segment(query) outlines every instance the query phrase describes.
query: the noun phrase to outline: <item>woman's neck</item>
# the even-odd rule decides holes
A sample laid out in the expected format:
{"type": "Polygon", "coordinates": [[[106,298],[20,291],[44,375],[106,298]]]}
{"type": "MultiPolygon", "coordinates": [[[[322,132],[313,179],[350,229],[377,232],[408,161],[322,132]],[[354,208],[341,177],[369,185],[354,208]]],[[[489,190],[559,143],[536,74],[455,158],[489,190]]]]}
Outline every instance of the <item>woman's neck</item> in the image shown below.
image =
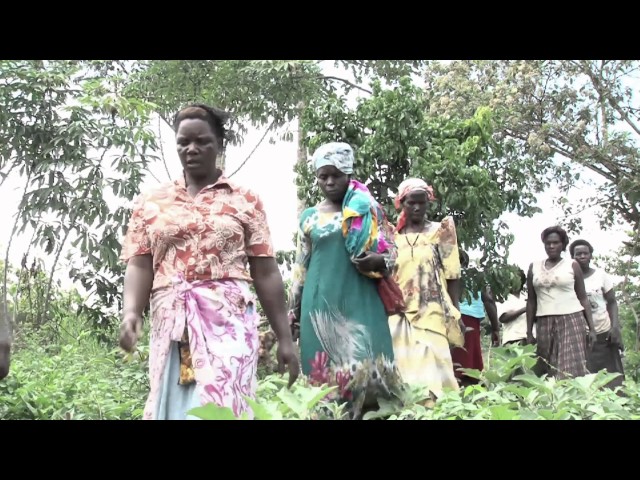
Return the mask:
{"type": "Polygon", "coordinates": [[[214,183],[221,177],[222,171],[216,168],[215,170],[203,176],[194,177],[189,174],[185,172],[184,174],[185,186],[193,188],[195,190],[200,190],[206,186],[214,183]]]}
{"type": "Polygon", "coordinates": [[[589,276],[595,272],[595,269],[591,268],[590,265],[581,265],[581,269],[583,273],[585,276],[589,276]]]}
{"type": "Polygon", "coordinates": [[[426,222],[427,221],[423,220],[419,222],[408,222],[404,228],[405,233],[419,233],[423,232],[425,228],[426,222]]]}
{"type": "Polygon", "coordinates": [[[342,200],[338,201],[334,201],[327,199],[326,199],[319,204],[322,210],[334,212],[338,212],[342,210],[342,200]]]}

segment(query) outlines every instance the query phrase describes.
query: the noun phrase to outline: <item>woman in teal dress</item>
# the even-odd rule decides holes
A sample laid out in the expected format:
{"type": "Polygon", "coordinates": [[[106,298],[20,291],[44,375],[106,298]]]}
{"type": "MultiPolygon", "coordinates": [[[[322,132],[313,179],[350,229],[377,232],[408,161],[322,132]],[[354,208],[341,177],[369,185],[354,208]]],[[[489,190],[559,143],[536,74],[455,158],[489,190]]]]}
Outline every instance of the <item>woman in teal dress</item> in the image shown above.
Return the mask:
{"type": "Polygon", "coordinates": [[[294,269],[289,301],[291,322],[299,327],[302,370],[312,383],[336,385],[339,397],[348,403],[353,418],[359,418],[364,410],[375,409],[378,398],[398,398],[403,387],[395,362],[387,314],[378,291],[378,279],[393,269],[396,251],[393,242],[392,229],[381,208],[364,185],[352,178],[354,158],[352,148],[346,143],[330,143],[322,146],[314,153],[313,162],[319,186],[326,200],[302,212],[299,222],[297,260],[294,269]]]}

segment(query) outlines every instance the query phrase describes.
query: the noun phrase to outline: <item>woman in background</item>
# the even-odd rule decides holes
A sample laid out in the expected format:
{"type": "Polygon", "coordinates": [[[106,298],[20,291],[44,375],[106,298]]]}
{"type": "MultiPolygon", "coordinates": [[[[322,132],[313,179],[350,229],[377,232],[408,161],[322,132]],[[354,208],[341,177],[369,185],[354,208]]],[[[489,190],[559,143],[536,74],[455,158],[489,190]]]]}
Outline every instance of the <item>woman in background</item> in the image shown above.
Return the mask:
{"type": "Polygon", "coordinates": [[[592,349],[587,355],[587,367],[590,372],[595,373],[604,369],[611,373],[621,374],[607,385],[611,388],[622,386],[625,378],[620,351],[623,347],[620,325],[618,315],[618,309],[613,282],[610,276],[603,269],[590,267],[590,262],[594,251],[592,246],[588,241],[580,239],[575,241],[570,245],[569,250],[571,257],[577,261],[583,271],[585,288],[591,308],[595,330],[597,337],[592,349]]]}
{"type": "Polygon", "coordinates": [[[597,338],[593,322],[590,304],[586,293],[582,269],[576,261],[562,256],[569,243],[568,234],[558,225],[544,230],[541,235],[547,255],[547,259],[530,264],[527,277],[528,300],[527,305],[527,342],[531,344],[536,343],[539,360],[537,371],[541,374],[547,373],[560,379],[570,377],[582,376],[588,373],[587,364],[587,348],[595,344],[597,338]],[[533,335],[534,323],[536,324],[536,339],[533,335]]]}
{"type": "Polygon", "coordinates": [[[456,231],[454,221],[448,217],[439,222],[432,222],[425,216],[429,203],[434,200],[433,189],[425,181],[415,178],[410,178],[401,183],[395,202],[396,208],[401,210],[397,224],[395,237],[398,253],[393,277],[402,290],[407,308],[403,314],[394,315],[389,318],[396,358],[403,380],[409,383],[428,387],[433,396],[437,398],[446,390],[458,390],[458,385],[454,372],[450,347],[464,345],[464,339],[459,325],[460,313],[458,309],[460,269],[456,231]]]}

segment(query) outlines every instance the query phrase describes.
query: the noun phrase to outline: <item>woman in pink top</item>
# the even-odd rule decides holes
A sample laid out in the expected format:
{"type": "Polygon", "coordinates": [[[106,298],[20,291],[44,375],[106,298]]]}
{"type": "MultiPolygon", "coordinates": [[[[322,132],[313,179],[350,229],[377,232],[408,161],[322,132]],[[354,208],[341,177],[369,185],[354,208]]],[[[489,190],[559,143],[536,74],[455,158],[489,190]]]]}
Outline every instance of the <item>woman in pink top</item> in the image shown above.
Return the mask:
{"type": "Polygon", "coordinates": [[[120,256],[127,265],[124,281],[123,319],[119,344],[127,351],[132,351],[139,337],[145,308],[150,302],[150,354],[149,361],[150,391],[144,410],[143,419],[186,419],[191,408],[210,403],[231,409],[235,416],[253,415],[245,399],[254,397],[257,381],[256,373],[259,347],[257,301],[261,304],[278,339],[278,358],[282,372],[286,363],[289,368],[289,386],[296,379],[299,371],[285,306],[285,290],[276,261],[264,208],[260,198],[250,189],[229,180],[216,165],[217,158],[224,150],[226,112],[203,105],[192,105],[178,112],[174,121],[177,150],[183,169],[183,177],[152,188],[137,198],[120,256]],[[252,283],[258,298],[249,289],[252,283]]]}
{"type": "Polygon", "coordinates": [[[583,272],[578,263],[569,257],[562,256],[569,243],[567,233],[561,227],[555,226],[544,230],[541,236],[548,258],[541,261],[533,262],[529,267],[527,278],[527,287],[529,294],[527,304],[527,343],[537,343],[537,348],[539,373],[547,373],[558,378],[581,376],[587,374],[587,348],[595,345],[596,337],[591,310],[584,284],[583,272]],[[536,340],[533,336],[533,327],[536,322],[536,340]],[[587,324],[589,328],[588,335],[586,329],[587,324]]]}

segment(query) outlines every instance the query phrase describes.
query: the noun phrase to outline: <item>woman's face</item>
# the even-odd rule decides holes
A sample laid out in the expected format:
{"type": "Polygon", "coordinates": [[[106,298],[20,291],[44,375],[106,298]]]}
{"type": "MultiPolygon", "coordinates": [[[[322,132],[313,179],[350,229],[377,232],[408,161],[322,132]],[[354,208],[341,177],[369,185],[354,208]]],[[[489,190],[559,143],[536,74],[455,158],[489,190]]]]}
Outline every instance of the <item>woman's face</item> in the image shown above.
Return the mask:
{"type": "Polygon", "coordinates": [[[195,177],[200,177],[205,176],[215,171],[217,158],[219,151],[219,143],[208,122],[200,119],[185,119],[180,122],[176,135],[177,151],[184,170],[195,177]]]}
{"type": "Polygon", "coordinates": [[[591,253],[588,246],[584,245],[574,246],[573,258],[582,266],[586,266],[588,268],[590,264],[591,257],[591,253]]]}
{"type": "Polygon", "coordinates": [[[563,250],[563,244],[560,235],[556,233],[551,233],[546,237],[544,241],[545,251],[550,259],[556,259],[560,257],[563,250]]]}
{"type": "Polygon", "coordinates": [[[349,175],[342,172],[332,165],[320,167],[316,172],[317,182],[326,199],[330,200],[331,202],[338,203],[344,199],[349,183],[349,175]]]}
{"type": "Polygon", "coordinates": [[[413,223],[418,223],[424,220],[429,203],[427,193],[423,191],[416,191],[408,194],[403,201],[403,208],[407,220],[413,223]]]}

